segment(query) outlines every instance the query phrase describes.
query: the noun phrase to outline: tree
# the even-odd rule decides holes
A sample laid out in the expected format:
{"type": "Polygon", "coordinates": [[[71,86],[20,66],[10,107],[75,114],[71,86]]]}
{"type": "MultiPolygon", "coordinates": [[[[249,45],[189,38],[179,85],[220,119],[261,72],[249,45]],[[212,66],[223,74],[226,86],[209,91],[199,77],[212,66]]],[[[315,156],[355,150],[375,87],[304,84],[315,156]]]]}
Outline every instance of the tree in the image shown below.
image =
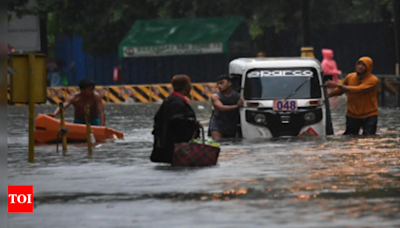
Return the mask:
{"type": "MultiPolygon", "coordinates": [[[[49,33],[54,34],[60,33],[71,36],[75,34],[83,38],[83,47],[86,52],[95,55],[106,54],[116,51],[119,43],[137,19],[173,18],[214,17],[231,16],[243,16],[249,28],[249,33],[256,42],[261,45],[265,39],[265,30],[272,31],[276,34],[282,31],[293,30],[302,31],[301,14],[301,1],[289,0],[220,0],[216,1],[204,0],[105,0],[98,1],[88,0],[37,0],[38,7],[26,7],[27,0],[8,0],[9,9],[18,12],[18,15],[31,14],[44,16],[48,21],[49,33]]],[[[382,7],[391,12],[392,6],[392,0],[334,0],[310,0],[310,12],[311,30],[322,27],[331,27],[339,23],[370,22],[382,21],[386,15],[382,15],[382,7]]]]}
{"type": "Polygon", "coordinates": [[[55,34],[64,34],[71,38],[75,34],[83,39],[83,48],[87,53],[95,55],[108,54],[116,50],[119,43],[129,29],[133,24],[135,20],[140,19],[154,18],[156,15],[153,4],[149,4],[146,0],[137,0],[133,1],[127,0],[104,0],[100,1],[82,0],[37,0],[38,5],[34,7],[29,7],[25,6],[12,3],[19,0],[10,0],[11,4],[15,6],[13,10],[19,13],[18,15],[32,14],[37,15],[45,15],[50,24],[49,27],[49,32],[55,34]]]}

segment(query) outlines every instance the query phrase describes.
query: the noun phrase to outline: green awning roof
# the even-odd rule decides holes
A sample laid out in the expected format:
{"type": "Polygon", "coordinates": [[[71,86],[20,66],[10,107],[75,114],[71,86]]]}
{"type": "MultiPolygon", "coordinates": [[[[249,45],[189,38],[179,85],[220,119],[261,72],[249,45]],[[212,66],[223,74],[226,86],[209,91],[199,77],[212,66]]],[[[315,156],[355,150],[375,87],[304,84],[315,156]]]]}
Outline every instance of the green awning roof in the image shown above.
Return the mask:
{"type": "Polygon", "coordinates": [[[216,18],[172,19],[142,20],[137,20],[119,45],[119,56],[122,58],[130,57],[149,56],[172,55],[222,53],[228,52],[228,43],[231,37],[242,22],[243,17],[220,17],[216,18]]]}

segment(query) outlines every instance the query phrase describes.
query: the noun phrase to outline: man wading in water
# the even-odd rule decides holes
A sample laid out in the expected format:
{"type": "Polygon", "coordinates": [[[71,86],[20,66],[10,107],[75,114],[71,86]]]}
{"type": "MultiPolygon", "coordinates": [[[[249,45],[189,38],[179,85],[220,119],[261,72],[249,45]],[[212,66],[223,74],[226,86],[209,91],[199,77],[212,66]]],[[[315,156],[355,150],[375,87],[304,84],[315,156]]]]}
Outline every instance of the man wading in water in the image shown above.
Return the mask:
{"type": "MultiPolygon", "coordinates": [[[[74,119],[74,123],[81,124],[85,124],[85,104],[89,104],[90,112],[90,124],[98,126],[105,126],[105,121],[106,119],[104,111],[104,107],[99,94],[94,91],[95,87],[95,83],[91,80],[87,79],[82,79],[79,84],[80,92],[70,96],[64,104],[64,109],[68,108],[71,104],[75,107],[74,119]]],[[[47,114],[52,117],[56,117],[60,113],[60,109],[58,107],[53,114],[47,114]]]]}
{"type": "Polygon", "coordinates": [[[363,135],[374,135],[376,134],[378,118],[378,107],[377,94],[379,79],[372,74],[373,62],[371,58],[367,57],[362,57],[357,62],[355,68],[355,72],[348,74],[344,80],[342,85],[333,81],[329,81],[324,84],[329,88],[336,88],[333,92],[329,93],[327,97],[339,96],[346,92],[347,94],[346,130],[344,135],[358,135],[361,127],[363,130],[363,135]]]}
{"type": "Polygon", "coordinates": [[[222,138],[235,138],[238,131],[238,125],[240,122],[239,108],[243,106],[243,101],[240,97],[239,93],[232,90],[232,82],[230,77],[223,75],[224,76],[219,76],[216,80],[217,85],[220,92],[213,94],[211,98],[211,101],[214,108],[214,112],[211,118],[210,125],[210,129],[211,135],[213,140],[218,140],[222,138]]]}

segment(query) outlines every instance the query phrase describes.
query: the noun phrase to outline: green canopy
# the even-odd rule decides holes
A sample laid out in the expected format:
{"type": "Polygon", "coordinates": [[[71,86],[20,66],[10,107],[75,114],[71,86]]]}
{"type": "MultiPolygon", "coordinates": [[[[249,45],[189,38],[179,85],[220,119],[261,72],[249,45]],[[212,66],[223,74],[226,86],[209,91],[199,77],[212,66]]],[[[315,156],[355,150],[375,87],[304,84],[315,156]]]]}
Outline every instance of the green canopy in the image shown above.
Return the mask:
{"type": "Polygon", "coordinates": [[[219,17],[217,18],[171,19],[143,20],[137,20],[119,45],[119,55],[121,58],[145,56],[179,55],[192,54],[227,53],[229,48],[229,41],[236,30],[241,25],[243,17],[219,17]]]}

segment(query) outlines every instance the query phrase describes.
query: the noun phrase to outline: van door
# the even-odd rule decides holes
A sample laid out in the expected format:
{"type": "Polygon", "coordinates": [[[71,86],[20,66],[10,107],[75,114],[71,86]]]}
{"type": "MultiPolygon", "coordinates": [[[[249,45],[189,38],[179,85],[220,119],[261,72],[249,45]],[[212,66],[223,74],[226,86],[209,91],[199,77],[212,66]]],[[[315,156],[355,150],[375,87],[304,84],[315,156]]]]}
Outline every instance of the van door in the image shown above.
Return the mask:
{"type": "Polygon", "coordinates": [[[330,107],[329,100],[327,92],[327,88],[324,85],[326,81],[331,80],[332,80],[332,75],[322,75],[322,85],[321,87],[323,91],[324,97],[324,102],[326,113],[326,125],[325,123],[326,131],[326,135],[334,135],[333,125],[332,123],[331,112],[330,107]]]}
{"type": "MultiPolygon", "coordinates": [[[[242,80],[242,75],[240,74],[230,74],[230,76],[232,80],[232,89],[238,93],[241,94],[241,92],[242,84],[241,86],[242,80]]],[[[238,127],[237,133],[238,131],[236,138],[242,138],[242,131],[240,121],[238,127]]]]}

